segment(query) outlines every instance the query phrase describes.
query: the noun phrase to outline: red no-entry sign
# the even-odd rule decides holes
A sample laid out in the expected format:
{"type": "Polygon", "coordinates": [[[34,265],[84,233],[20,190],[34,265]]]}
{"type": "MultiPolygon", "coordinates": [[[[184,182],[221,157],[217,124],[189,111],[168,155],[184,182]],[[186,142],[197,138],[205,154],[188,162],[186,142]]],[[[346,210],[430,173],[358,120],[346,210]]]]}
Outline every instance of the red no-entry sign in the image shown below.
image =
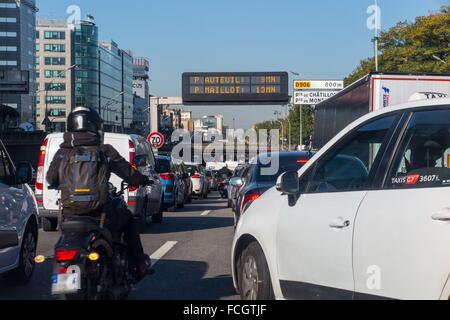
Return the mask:
{"type": "Polygon", "coordinates": [[[153,146],[158,149],[162,148],[163,147],[165,143],[165,139],[163,135],[161,133],[157,132],[152,132],[148,137],[148,142],[153,146]]]}

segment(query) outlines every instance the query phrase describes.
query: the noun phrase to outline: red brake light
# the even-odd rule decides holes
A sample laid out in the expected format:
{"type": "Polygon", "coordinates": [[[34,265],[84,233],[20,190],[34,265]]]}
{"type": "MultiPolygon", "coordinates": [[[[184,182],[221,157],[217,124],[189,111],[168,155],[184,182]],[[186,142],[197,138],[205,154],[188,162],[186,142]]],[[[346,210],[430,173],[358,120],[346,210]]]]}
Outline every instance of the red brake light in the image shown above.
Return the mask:
{"type": "Polygon", "coordinates": [[[160,174],[160,177],[164,180],[174,180],[175,178],[175,176],[171,173],[162,173],[164,174],[160,174]]]}
{"type": "Polygon", "coordinates": [[[303,159],[299,159],[301,160],[297,160],[298,165],[299,164],[303,164],[303,165],[309,162],[307,161],[309,160],[303,159]]]}
{"type": "Polygon", "coordinates": [[[57,250],[55,254],[55,258],[57,262],[62,262],[71,261],[75,259],[78,254],[78,250],[57,250]]]}
{"type": "Polygon", "coordinates": [[[44,182],[44,170],[45,160],[48,144],[48,139],[45,139],[40,149],[40,153],[38,161],[37,175],[36,180],[36,189],[39,190],[43,190],[44,182]]]}
{"type": "Polygon", "coordinates": [[[259,194],[247,194],[249,195],[245,195],[243,201],[242,200],[241,210],[241,214],[245,212],[246,206],[250,205],[253,202],[260,198],[262,196],[259,194]]]}
{"type": "MultiPolygon", "coordinates": [[[[129,159],[130,163],[134,170],[137,170],[137,166],[134,163],[135,157],[135,153],[136,151],[134,142],[131,140],[129,140],[129,159]]],[[[129,189],[130,192],[134,192],[139,188],[132,186],[130,186],[129,189]]]]}

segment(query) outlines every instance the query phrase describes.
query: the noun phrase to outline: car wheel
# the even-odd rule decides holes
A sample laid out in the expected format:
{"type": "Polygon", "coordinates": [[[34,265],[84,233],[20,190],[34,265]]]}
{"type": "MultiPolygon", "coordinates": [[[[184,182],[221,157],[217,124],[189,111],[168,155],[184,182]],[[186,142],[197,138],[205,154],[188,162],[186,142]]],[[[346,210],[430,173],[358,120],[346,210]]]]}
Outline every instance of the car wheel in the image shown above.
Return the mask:
{"type": "Polygon", "coordinates": [[[3,275],[4,279],[8,284],[13,285],[24,285],[30,282],[32,276],[34,271],[35,265],[35,261],[37,245],[37,226],[33,223],[29,223],[25,230],[22,242],[21,251],[20,249],[19,266],[15,269],[10,271],[3,275]]]}
{"type": "Polygon", "coordinates": [[[163,221],[163,212],[161,209],[160,212],[152,216],[152,223],[157,224],[161,224],[163,221]]]}
{"type": "Polygon", "coordinates": [[[141,221],[140,222],[139,228],[141,233],[144,233],[146,227],[148,214],[147,209],[148,211],[148,199],[146,198],[145,197],[143,207],[140,218],[141,221]]]}
{"type": "Polygon", "coordinates": [[[240,295],[242,300],[273,300],[274,298],[269,270],[263,251],[257,242],[252,242],[242,253],[239,259],[238,272],[238,286],[240,295]]]}
{"type": "Polygon", "coordinates": [[[58,219],[56,218],[47,218],[43,217],[42,220],[42,225],[43,231],[48,232],[55,232],[57,231],[58,219]]]}
{"type": "Polygon", "coordinates": [[[184,200],[184,198],[182,202],[177,204],[177,208],[181,209],[184,208],[185,205],[184,200]]]}

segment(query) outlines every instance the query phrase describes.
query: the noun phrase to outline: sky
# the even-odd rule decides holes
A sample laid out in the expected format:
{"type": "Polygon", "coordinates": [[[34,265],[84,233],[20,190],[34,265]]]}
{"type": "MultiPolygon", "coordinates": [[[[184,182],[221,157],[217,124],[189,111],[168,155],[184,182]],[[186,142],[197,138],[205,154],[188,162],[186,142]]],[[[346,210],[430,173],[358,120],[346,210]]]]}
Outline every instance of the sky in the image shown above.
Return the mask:
{"type": "MultiPolygon", "coordinates": [[[[66,19],[71,15],[66,12],[69,6],[75,5],[80,8],[82,18],[87,14],[93,15],[99,28],[100,41],[113,40],[122,48],[132,50],[135,56],[145,56],[151,60],[150,93],[159,96],[181,96],[181,76],[183,72],[221,72],[292,71],[301,75],[300,79],[343,79],[357,66],[360,60],[373,55],[373,31],[367,28],[368,8],[375,0],[270,0],[130,0],[126,1],[112,0],[36,0],[39,8],[38,18],[66,19]]],[[[378,0],[381,10],[381,29],[386,30],[401,21],[412,21],[418,16],[426,15],[447,4],[448,0],[378,0]]],[[[184,108],[193,111],[195,116],[218,114],[224,115],[226,125],[232,126],[234,118],[237,127],[248,128],[255,123],[273,118],[274,110],[282,110],[276,106],[214,106],[184,108]]],[[[293,81],[299,77],[291,75],[293,81]]]]}

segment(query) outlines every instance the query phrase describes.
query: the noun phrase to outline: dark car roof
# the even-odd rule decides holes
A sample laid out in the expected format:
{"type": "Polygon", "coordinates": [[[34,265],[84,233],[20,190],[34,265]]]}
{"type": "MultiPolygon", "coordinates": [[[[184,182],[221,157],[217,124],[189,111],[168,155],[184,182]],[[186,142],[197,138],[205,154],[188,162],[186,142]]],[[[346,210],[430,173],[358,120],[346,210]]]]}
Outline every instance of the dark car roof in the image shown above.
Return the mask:
{"type": "Polygon", "coordinates": [[[278,155],[280,157],[296,157],[300,158],[309,159],[314,155],[314,153],[309,151],[296,151],[294,152],[272,152],[261,154],[258,157],[258,159],[269,157],[274,157],[278,155]]]}

